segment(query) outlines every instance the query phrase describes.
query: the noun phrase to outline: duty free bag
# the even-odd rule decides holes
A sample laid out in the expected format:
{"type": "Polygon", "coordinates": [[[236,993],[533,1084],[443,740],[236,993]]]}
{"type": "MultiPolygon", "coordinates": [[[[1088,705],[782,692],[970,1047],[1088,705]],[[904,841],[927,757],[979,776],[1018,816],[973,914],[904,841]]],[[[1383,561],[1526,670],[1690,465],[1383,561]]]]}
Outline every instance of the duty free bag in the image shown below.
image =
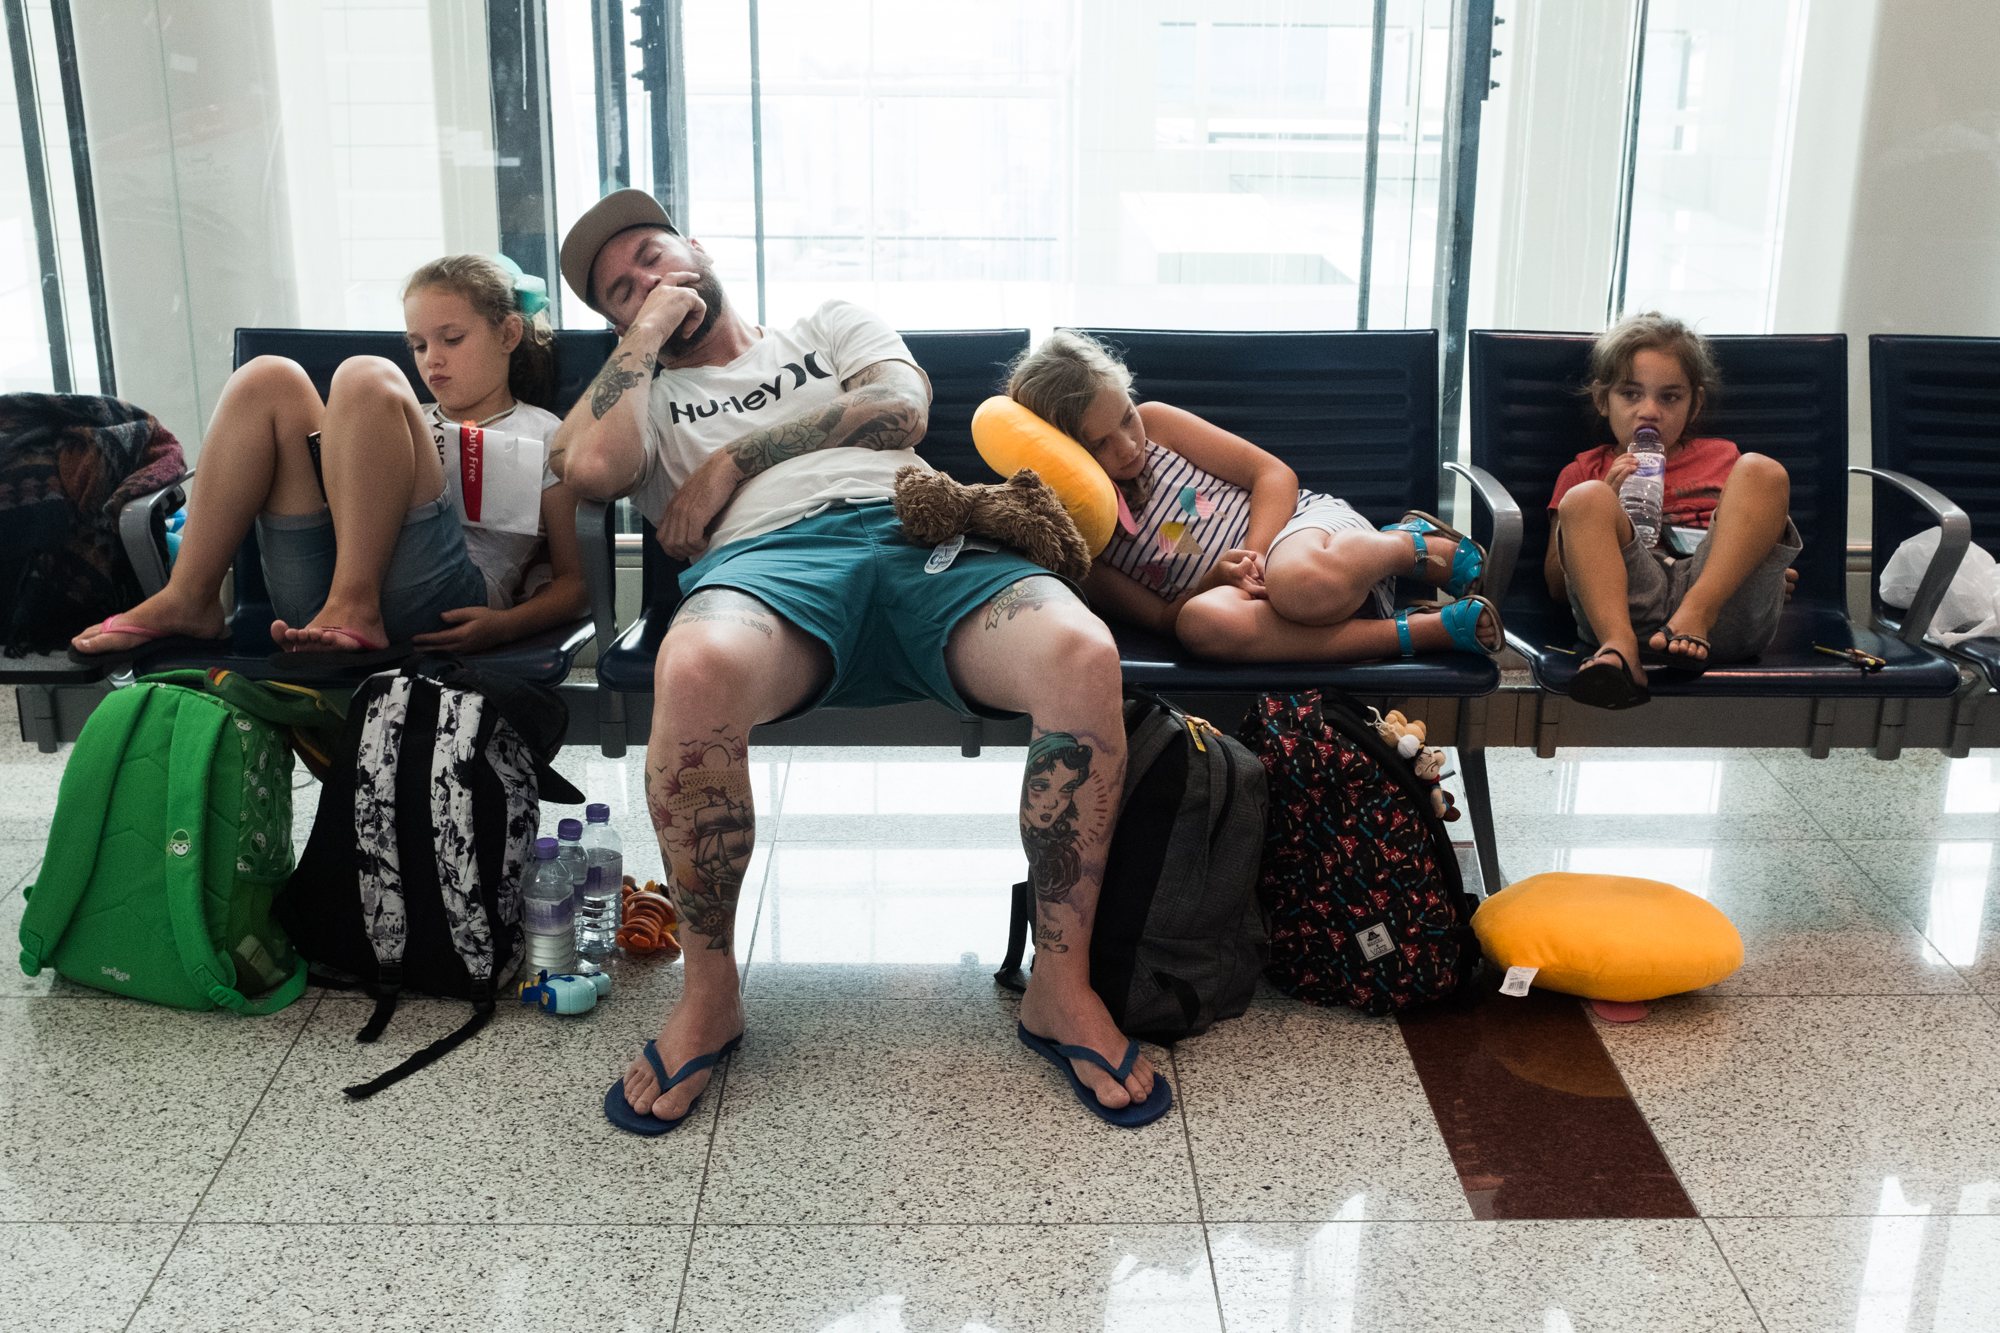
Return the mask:
{"type": "Polygon", "coordinates": [[[432,432],[444,469],[450,497],[462,521],[468,525],[532,537],[540,532],[540,506],[546,467],[547,448],[540,438],[484,429],[472,424],[433,423],[432,432]]]}
{"type": "MultiPolygon", "coordinates": [[[[2000,568],[1992,554],[1976,544],[1969,545],[1928,628],[1928,637],[1948,648],[1973,637],[2000,636],[2000,568]]],[[[1936,552],[1943,532],[1934,526],[1902,542],[1884,565],[1879,591],[1884,605],[1906,610],[1914,601],[1925,572],[1936,552]]]]}

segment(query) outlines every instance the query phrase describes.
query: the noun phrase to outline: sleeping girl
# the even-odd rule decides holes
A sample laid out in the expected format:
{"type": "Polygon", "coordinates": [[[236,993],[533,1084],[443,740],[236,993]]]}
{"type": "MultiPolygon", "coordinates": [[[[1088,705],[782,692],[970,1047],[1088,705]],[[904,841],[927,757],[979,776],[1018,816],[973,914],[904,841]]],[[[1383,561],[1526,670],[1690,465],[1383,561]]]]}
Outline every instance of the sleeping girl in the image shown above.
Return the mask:
{"type": "Polygon", "coordinates": [[[1258,446],[1179,408],[1160,402],[1133,403],[1130,372],[1108,348],[1084,335],[1060,330],[1014,363],[1007,395],[1087,449],[1119,489],[1120,525],[1083,582],[1094,606],[1108,617],[1170,633],[1198,656],[1237,661],[1313,660],[1350,661],[1453,649],[1497,654],[1505,638],[1496,607],[1478,593],[1485,552],[1433,516],[1413,512],[1380,531],[1342,499],[1300,489],[1292,469],[1258,446]],[[1393,609],[1393,582],[1400,574],[1440,588],[1456,599],[1438,608],[1393,609]]]}

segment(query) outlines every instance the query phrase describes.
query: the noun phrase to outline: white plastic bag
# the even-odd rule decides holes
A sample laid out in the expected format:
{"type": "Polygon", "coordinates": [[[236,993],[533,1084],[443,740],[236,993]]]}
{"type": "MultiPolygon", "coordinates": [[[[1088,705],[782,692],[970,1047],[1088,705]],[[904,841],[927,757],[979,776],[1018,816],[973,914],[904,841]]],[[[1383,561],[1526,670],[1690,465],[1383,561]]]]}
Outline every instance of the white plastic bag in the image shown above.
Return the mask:
{"type": "MultiPolygon", "coordinates": [[[[1948,648],[1968,638],[2000,635],[2000,565],[1992,554],[1975,544],[1969,546],[1929,627],[1929,636],[1948,648]]],[[[1915,599],[1923,575],[1941,542],[1941,528],[1932,527],[1903,542],[1884,565],[1879,591],[1884,604],[1906,610],[1915,599]]]]}
{"type": "Polygon", "coordinates": [[[547,448],[540,438],[482,429],[476,426],[433,422],[432,431],[444,467],[449,495],[464,524],[532,537],[538,533],[547,448]]]}

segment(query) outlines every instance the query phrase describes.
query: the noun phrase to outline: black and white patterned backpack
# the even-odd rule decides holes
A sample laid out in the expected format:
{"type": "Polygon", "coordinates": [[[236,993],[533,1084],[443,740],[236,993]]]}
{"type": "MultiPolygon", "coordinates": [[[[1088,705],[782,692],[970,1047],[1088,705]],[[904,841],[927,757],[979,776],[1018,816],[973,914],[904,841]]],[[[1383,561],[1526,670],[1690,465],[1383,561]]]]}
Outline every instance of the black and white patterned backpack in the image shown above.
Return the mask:
{"type": "Polygon", "coordinates": [[[356,1100],[371,1095],[436,1060],[484,1027],[521,956],[520,895],[539,824],[539,802],[580,803],[584,796],[549,767],[567,727],[567,708],[553,691],[441,658],[416,658],[396,672],[370,676],[354,693],[339,751],[333,755],[310,840],[272,912],[320,984],[363,989],[376,999],[376,1008],[356,1040],[372,1043],[383,1033],[404,990],[470,1000],[475,1011],[464,1025],[370,1082],[344,1089],[356,1100]]]}

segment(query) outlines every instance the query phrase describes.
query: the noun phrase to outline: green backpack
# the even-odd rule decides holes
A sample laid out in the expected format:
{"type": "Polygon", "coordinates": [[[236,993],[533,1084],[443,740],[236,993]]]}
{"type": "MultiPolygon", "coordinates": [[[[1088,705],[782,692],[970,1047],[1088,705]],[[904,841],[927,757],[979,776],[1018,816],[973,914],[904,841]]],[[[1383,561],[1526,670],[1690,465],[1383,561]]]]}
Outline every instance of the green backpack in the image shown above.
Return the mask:
{"type": "Polygon", "coordinates": [[[33,977],[47,964],[75,983],[176,1008],[266,1014],[285,1008],[304,991],[308,969],[270,918],[270,903],[293,871],[291,779],[294,756],[274,722],[307,727],[326,719],[327,704],[309,691],[292,691],[219,672],[173,671],[109,693],[87,721],[64,772],[47,850],[20,928],[22,970],[33,977]]]}

